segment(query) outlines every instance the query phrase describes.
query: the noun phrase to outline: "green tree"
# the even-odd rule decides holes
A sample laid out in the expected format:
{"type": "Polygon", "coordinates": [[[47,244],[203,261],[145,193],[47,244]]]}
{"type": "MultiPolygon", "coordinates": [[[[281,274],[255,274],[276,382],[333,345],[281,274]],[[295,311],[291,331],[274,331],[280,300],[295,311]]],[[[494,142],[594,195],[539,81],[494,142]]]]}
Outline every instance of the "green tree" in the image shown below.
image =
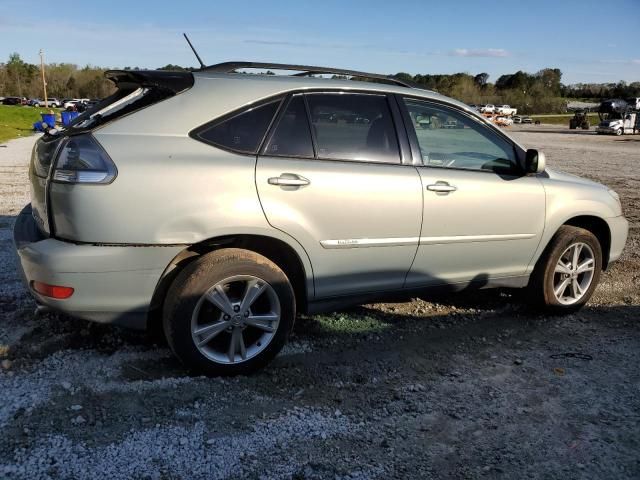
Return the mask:
{"type": "Polygon", "coordinates": [[[487,84],[489,76],[489,74],[487,73],[480,73],[475,76],[474,79],[475,84],[480,88],[484,88],[487,84]]]}

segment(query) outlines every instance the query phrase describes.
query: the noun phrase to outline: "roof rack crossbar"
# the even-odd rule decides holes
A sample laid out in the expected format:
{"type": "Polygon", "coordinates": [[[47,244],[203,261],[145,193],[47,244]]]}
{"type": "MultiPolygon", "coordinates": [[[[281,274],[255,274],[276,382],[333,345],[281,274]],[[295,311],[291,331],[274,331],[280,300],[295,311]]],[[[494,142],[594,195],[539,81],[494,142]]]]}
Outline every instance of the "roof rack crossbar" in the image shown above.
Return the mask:
{"type": "Polygon", "coordinates": [[[303,65],[239,61],[230,61],[204,67],[199,71],[209,71],[223,73],[233,73],[240,69],[251,69],[286,70],[299,72],[292,75],[295,76],[303,76],[317,74],[330,74],[364,78],[367,79],[384,81],[410,88],[415,88],[415,85],[410,82],[391,76],[335,68],[303,65]]]}

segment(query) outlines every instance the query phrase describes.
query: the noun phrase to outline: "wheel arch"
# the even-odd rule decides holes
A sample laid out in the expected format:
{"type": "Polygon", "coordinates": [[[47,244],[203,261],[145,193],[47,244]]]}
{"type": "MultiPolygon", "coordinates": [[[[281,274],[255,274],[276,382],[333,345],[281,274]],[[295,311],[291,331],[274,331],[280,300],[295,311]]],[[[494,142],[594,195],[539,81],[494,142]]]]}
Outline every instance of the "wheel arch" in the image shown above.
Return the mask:
{"type": "Polygon", "coordinates": [[[603,271],[607,269],[609,263],[611,246],[611,231],[609,226],[606,221],[602,217],[591,214],[580,214],[566,219],[553,230],[553,234],[549,235],[543,247],[539,247],[539,254],[530,268],[534,268],[541,261],[545,258],[545,252],[560,228],[563,226],[572,226],[582,228],[589,231],[595,235],[601,247],[603,257],[602,262],[603,271]]]}
{"type": "Polygon", "coordinates": [[[147,327],[151,329],[161,328],[163,301],[171,284],[179,272],[187,265],[204,254],[224,248],[240,248],[258,253],[268,258],[284,271],[291,283],[295,294],[297,310],[306,313],[308,301],[313,295],[313,274],[308,258],[304,258],[296,248],[283,240],[272,236],[256,234],[239,234],[237,235],[226,235],[207,239],[187,247],[176,255],[168,264],[158,282],[152,297],[147,323],[147,327]]]}
{"type": "Polygon", "coordinates": [[[611,244],[611,232],[608,224],[603,218],[593,215],[580,215],[566,220],[563,225],[575,226],[589,231],[595,235],[599,242],[602,250],[602,264],[603,270],[607,269],[609,261],[611,244]]]}

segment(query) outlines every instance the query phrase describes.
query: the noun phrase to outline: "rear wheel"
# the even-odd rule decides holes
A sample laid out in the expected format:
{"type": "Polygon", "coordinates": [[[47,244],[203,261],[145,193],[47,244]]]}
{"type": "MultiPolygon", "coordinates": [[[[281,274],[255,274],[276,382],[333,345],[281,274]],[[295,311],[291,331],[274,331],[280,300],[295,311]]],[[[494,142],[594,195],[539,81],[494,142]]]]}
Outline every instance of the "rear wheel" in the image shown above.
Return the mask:
{"type": "Polygon", "coordinates": [[[248,374],[263,367],[271,361],[284,345],[293,325],[295,316],[295,297],[289,281],[283,271],[267,258],[250,251],[238,249],[223,249],[204,255],[187,266],[176,278],[170,288],[165,301],[163,324],[168,343],[178,358],[186,365],[195,371],[209,375],[227,375],[248,374]]]}
{"type": "Polygon", "coordinates": [[[581,228],[570,226],[562,226],[553,238],[535,268],[529,285],[530,295],[537,305],[561,313],[568,313],[580,309],[590,298],[598,283],[602,265],[602,253],[600,245],[596,237],[589,231],[581,228]]]}

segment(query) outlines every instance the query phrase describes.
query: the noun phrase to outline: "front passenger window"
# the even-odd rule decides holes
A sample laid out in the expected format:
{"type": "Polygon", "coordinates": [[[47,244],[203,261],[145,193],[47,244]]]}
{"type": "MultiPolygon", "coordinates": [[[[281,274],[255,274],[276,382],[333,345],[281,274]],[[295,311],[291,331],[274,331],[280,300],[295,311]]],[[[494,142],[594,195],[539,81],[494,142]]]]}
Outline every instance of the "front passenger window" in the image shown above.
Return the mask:
{"type": "Polygon", "coordinates": [[[514,173],[519,170],[513,145],[484,125],[454,110],[432,103],[406,98],[404,100],[409,113],[418,141],[424,165],[432,167],[440,167],[472,170],[491,171],[498,173],[514,173]]]}

